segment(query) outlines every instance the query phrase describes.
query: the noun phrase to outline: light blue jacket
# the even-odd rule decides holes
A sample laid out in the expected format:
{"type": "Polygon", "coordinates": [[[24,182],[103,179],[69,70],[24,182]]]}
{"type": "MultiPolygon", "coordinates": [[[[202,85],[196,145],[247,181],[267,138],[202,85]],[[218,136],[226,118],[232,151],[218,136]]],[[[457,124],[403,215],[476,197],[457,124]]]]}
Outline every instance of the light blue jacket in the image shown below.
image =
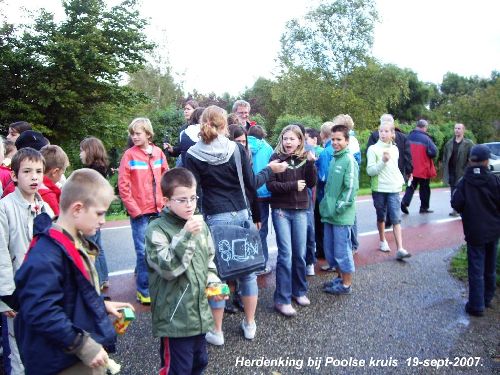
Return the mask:
{"type": "MultiPolygon", "coordinates": [[[[253,136],[248,136],[249,147],[252,153],[253,171],[256,175],[268,165],[270,158],[273,153],[272,147],[264,140],[259,139],[253,136]]],[[[257,190],[257,198],[267,198],[271,197],[271,193],[267,190],[266,183],[257,190]]]]}

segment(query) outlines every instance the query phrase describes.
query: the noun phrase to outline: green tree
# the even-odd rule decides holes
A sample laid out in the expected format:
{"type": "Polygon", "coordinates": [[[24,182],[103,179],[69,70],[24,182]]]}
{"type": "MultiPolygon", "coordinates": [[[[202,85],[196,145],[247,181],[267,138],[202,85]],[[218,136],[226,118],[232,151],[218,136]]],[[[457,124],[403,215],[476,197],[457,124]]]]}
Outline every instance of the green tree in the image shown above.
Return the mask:
{"type": "Polygon", "coordinates": [[[60,23],[55,23],[53,15],[44,10],[40,11],[32,25],[25,25],[18,28],[4,24],[0,36],[0,65],[8,86],[0,94],[0,121],[6,123],[20,119],[31,121],[37,126],[43,125],[50,133],[51,142],[63,144],[70,139],[80,139],[88,134],[117,136],[115,129],[123,127],[122,116],[128,116],[127,109],[144,99],[143,95],[120,83],[126,72],[134,72],[141,68],[144,60],[144,54],[153,48],[142,31],[146,21],[139,16],[136,0],[127,0],[109,9],[102,0],[91,0],[85,1],[69,0],[62,2],[66,16],[60,23]]]}
{"type": "Polygon", "coordinates": [[[373,43],[374,24],[379,19],[374,0],[331,0],[320,3],[317,8],[310,11],[301,19],[293,19],[287,23],[285,32],[281,38],[281,52],[279,58],[285,70],[295,67],[301,67],[306,70],[316,72],[323,78],[328,80],[335,79],[340,79],[348,74],[357,66],[363,65],[373,43]]]}

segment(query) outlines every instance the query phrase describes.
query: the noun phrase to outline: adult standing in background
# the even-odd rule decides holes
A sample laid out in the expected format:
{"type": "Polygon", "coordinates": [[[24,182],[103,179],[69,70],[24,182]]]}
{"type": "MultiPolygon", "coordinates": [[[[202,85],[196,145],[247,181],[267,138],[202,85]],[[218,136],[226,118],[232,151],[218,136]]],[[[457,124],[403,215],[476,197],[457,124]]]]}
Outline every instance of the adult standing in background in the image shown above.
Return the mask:
{"type": "Polygon", "coordinates": [[[415,128],[408,136],[413,164],[413,178],[410,186],[407,187],[401,203],[401,209],[403,213],[408,214],[408,207],[410,204],[415,190],[419,185],[419,194],[421,203],[419,213],[432,213],[433,211],[429,209],[430,197],[430,179],[437,175],[435,167],[432,159],[437,156],[437,148],[431,138],[427,133],[428,127],[428,122],[423,119],[418,120],[415,128]]]}
{"type": "Polygon", "coordinates": [[[238,118],[240,125],[244,127],[247,132],[249,131],[250,127],[256,125],[256,121],[250,121],[249,119],[251,108],[250,104],[247,101],[243,100],[238,100],[233,104],[232,111],[238,118]]]}
{"type": "MultiPolygon", "coordinates": [[[[464,137],[465,129],[464,124],[458,123],[454,125],[454,137],[449,140],[444,146],[442,162],[443,170],[443,181],[450,186],[450,192],[452,196],[460,177],[461,178],[464,174],[466,166],[467,168],[470,151],[474,144],[471,140],[464,137]]],[[[460,216],[454,208],[449,215],[455,217],[460,216]]]]}

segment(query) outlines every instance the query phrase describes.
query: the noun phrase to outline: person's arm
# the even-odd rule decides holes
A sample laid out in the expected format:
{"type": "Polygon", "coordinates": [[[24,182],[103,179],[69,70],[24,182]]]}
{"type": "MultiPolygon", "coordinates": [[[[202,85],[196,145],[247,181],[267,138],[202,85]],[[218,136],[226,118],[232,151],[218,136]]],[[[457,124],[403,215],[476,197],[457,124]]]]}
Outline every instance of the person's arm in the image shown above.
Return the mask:
{"type": "Polygon", "coordinates": [[[385,164],[383,160],[377,161],[377,157],[375,152],[374,149],[375,146],[370,146],[367,151],[367,174],[372,177],[378,175],[382,170],[385,166],[385,164]]]}
{"type": "MultiPolygon", "coordinates": [[[[0,204],[0,209],[0,296],[9,296],[13,294],[15,289],[13,265],[8,246],[10,241],[9,226],[7,215],[4,204],[0,204]]],[[[6,310],[5,306],[2,310],[6,310]]]]}
{"type": "Polygon", "coordinates": [[[404,144],[404,173],[408,176],[410,176],[413,172],[413,165],[411,152],[410,143],[405,135],[404,144]]]}
{"type": "Polygon", "coordinates": [[[357,192],[359,188],[359,181],[358,177],[359,173],[359,168],[354,158],[349,158],[349,162],[347,167],[343,176],[343,188],[337,200],[336,213],[340,215],[349,207],[355,203],[355,199],[357,192]]]}
{"type": "Polygon", "coordinates": [[[305,177],[306,185],[308,188],[312,188],[316,185],[317,181],[317,170],[315,165],[315,161],[307,159],[306,161],[305,170],[305,177]]]}
{"type": "Polygon", "coordinates": [[[436,157],[437,153],[437,148],[429,135],[428,137],[427,149],[426,151],[427,155],[429,158],[433,158],[436,157]]]}
{"type": "Polygon", "coordinates": [[[464,183],[465,183],[463,179],[461,179],[458,183],[451,197],[451,202],[450,202],[453,209],[459,213],[462,213],[465,207],[465,200],[466,200],[464,188],[464,183]]]}
{"type": "Polygon", "coordinates": [[[167,280],[172,280],[185,272],[189,266],[196,250],[196,243],[193,239],[194,234],[188,228],[192,221],[197,219],[191,218],[180,232],[173,236],[170,240],[164,232],[157,227],[151,227],[147,230],[145,243],[146,245],[146,259],[149,266],[157,273],[167,280]]]}
{"type": "Polygon", "coordinates": [[[196,159],[187,153],[186,154],[184,160],[184,167],[193,173],[194,176],[196,181],[197,195],[199,197],[198,204],[198,209],[200,209],[202,200],[202,193],[203,195],[200,176],[196,164],[196,159]]]}
{"type": "MultiPolygon", "coordinates": [[[[297,181],[290,181],[282,182],[277,180],[275,174],[272,174],[266,184],[268,190],[272,193],[277,193],[279,194],[297,190],[297,181]]],[[[275,154],[274,153],[271,158],[271,162],[279,157],[275,154]]]]}
{"type": "Polygon", "coordinates": [[[205,226],[205,233],[207,237],[207,241],[209,254],[208,263],[208,270],[207,285],[211,284],[212,283],[220,283],[221,281],[218,275],[216,267],[214,260],[215,256],[215,251],[214,242],[211,235],[210,231],[206,225],[205,226]]]}
{"type": "Polygon", "coordinates": [[[127,211],[133,219],[142,214],[139,208],[132,195],[131,186],[131,175],[129,163],[130,159],[128,153],[125,153],[122,158],[120,162],[118,178],[118,182],[119,194],[122,201],[127,211]]]}

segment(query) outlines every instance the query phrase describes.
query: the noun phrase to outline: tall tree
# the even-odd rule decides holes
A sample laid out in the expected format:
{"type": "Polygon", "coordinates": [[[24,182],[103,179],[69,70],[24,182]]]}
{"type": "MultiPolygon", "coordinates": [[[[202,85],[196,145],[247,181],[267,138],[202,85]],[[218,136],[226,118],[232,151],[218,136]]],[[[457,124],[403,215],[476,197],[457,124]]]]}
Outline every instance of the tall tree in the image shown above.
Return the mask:
{"type": "Polygon", "coordinates": [[[369,53],[373,43],[374,24],[379,19],[374,0],[331,0],[322,2],[317,8],[310,11],[301,19],[293,19],[287,23],[285,32],[281,38],[281,51],[279,59],[286,70],[292,67],[300,67],[309,71],[317,71],[325,80],[341,79],[353,70],[357,66],[363,65],[369,53]]]}
{"type": "MultiPolygon", "coordinates": [[[[62,2],[66,16],[62,22],[56,23],[52,14],[41,10],[32,25],[25,25],[16,30],[13,26],[4,24],[0,36],[0,61],[5,79],[9,84],[0,94],[0,121],[5,122],[21,119],[45,126],[53,142],[62,143],[69,138],[80,138],[88,134],[101,134],[116,126],[117,113],[142,100],[143,96],[121,83],[124,73],[136,71],[142,67],[145,53],[153,48],[143,32],[146,21],[139,16],[136,0],[127,0],[109,9],[102,0],[70,0],[62,2]]],[[[117,134],[112,130],[108,134],[117,134]]]]}

